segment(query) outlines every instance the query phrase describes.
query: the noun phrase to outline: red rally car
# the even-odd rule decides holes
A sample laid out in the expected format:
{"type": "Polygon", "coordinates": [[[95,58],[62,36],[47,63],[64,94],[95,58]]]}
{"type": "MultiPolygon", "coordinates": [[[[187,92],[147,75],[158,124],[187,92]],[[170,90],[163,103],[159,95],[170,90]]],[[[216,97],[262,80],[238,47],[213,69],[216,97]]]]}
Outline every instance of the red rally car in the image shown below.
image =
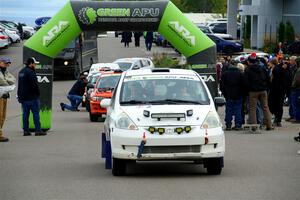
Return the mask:
{"type": "Polygon", "coordinates": [[[90,95],[90,106],[89,113],[90,121],[95,122],[100,118],[100,121],[104,121],[104,119],[103,115],[106,115],[107,111],[106,112],[106,108],[102,108],[100,105],[101,100],[105,98],[111,98],[112,96],[113,91],[119,80],[121,76],[122,72],[116,71],[110,71],[106,72],[103,72],[100,77],[99,77],[91,94],[90,95]]]}

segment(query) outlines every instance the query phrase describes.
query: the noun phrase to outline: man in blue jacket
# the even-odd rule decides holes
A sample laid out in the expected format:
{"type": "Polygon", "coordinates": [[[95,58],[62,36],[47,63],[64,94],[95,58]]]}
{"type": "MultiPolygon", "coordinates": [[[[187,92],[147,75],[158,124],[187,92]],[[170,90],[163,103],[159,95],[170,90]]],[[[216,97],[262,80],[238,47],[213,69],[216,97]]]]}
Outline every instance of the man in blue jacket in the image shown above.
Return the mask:
{"type": "Polygon", "coordinates": [[[66,104],[62,103],[60,103],[60,105],[63,112],[66,109],[72,111],[79,111],[78,107],[82,101],[82,96],[84,95],[86,84],[87,86],[87,80],[85,75],[81,75],[80,77],[75,83],[70,90],[67,97],[71,103],[71,105],[66,104]]]}
{"type": "Polygon", "coordinates": [[[35,127],[35,135],[38,136],[42,136],[47,134],[41,130],[40,118],[39,114],[40,108],[40,102],[39,100],[40,92],[37,79],[35,70],[36,64],[40,63],[33,57],[30,58],[28,58],[24,68],[19,72],[18,91],[17,93],[18,97],[18,101],[22,104],[23,116],[23,126],[24,136],[30,136],[31,134],[29,130],[29,119],[30,111],[31,111],[33,115],[33,119],[35,127]]]}

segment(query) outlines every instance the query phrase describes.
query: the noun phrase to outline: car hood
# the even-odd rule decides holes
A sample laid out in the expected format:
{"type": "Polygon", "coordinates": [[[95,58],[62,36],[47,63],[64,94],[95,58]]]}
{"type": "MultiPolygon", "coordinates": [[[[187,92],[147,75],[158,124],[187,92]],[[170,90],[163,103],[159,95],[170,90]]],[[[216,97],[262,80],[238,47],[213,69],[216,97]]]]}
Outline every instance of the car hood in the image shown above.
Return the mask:
{"type": "Polygon", "coordinates": [[[180,105],[182,106],[174,105],[144,105],[142,106],[122,106],[122,110],[130,117],[137,126],[169,126],[188,125],[192,126],[197,125],[201,125],[205,119],[209,111],[213,109],[211,105],[180,105]],[[186,116],[180,119],[176,118],[165,118],[165,116],[170,114],[174,115],[179,114],[183,114],[186,116]],[[187,116],[187,110],[193,110],[193,116],[187,116]],[[144,117],[144,111],[150,111],[150,117],[144,117]],[[161,117],[160,120],[154,118],[153,114],[161,117]]]}

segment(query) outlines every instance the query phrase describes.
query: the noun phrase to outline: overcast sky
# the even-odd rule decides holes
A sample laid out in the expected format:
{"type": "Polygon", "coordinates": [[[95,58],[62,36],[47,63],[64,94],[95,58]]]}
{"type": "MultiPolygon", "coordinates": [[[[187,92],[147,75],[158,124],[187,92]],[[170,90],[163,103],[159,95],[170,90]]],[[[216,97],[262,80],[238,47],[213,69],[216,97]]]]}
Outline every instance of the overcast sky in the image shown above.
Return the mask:
{"type": "Polygon", "coordinates": [[[11,21],[19,22],[23,22],[27,24],[28,25],[35,26],[35,19],[41,17],[51,17],[55,14],[65,5],[68,0],[0,0],[0,19],[13,20],[11,21]]]}

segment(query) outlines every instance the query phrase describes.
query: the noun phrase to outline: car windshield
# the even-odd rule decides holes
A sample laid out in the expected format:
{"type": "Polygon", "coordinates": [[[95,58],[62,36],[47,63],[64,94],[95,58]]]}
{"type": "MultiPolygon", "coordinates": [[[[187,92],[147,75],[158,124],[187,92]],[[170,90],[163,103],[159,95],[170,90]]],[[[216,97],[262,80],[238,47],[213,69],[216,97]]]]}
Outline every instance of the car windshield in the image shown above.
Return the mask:
{"type": "Polygon", "coordinates": [[[124,105],[141,104],[151,104],[155,105],[172,104],[193,104],[208,105],[210,102],[205,88],[198,76],[194,75],[193,76],[189,75],[176,75],[172,76],[166,75],[151,75],[147,76],[140,76],[126,77],[122,85],[120,96],[120,104],[124,105]]]}
{"type": "Polygon", "coordinates": [[[96,84],[96,83],[98,79],[101,74],[96,75],[92,76],[91,80],[90,81],[91,84],[96,84]]]}
{"type": "Polygon", "coordinates": [[[101,78],[100,79],[97,84],[96,88],[99,90],[114,89],[117,84],[120,78],[121,74],[113,74],[115,75],[105,76],[101,78]]]}
{"type": "Polygon", "coordinates": [[[117,62],[117,63],[122,71],[125,71],[130,69],[132,65],[132,63],[128,62],[117,62]]]}

